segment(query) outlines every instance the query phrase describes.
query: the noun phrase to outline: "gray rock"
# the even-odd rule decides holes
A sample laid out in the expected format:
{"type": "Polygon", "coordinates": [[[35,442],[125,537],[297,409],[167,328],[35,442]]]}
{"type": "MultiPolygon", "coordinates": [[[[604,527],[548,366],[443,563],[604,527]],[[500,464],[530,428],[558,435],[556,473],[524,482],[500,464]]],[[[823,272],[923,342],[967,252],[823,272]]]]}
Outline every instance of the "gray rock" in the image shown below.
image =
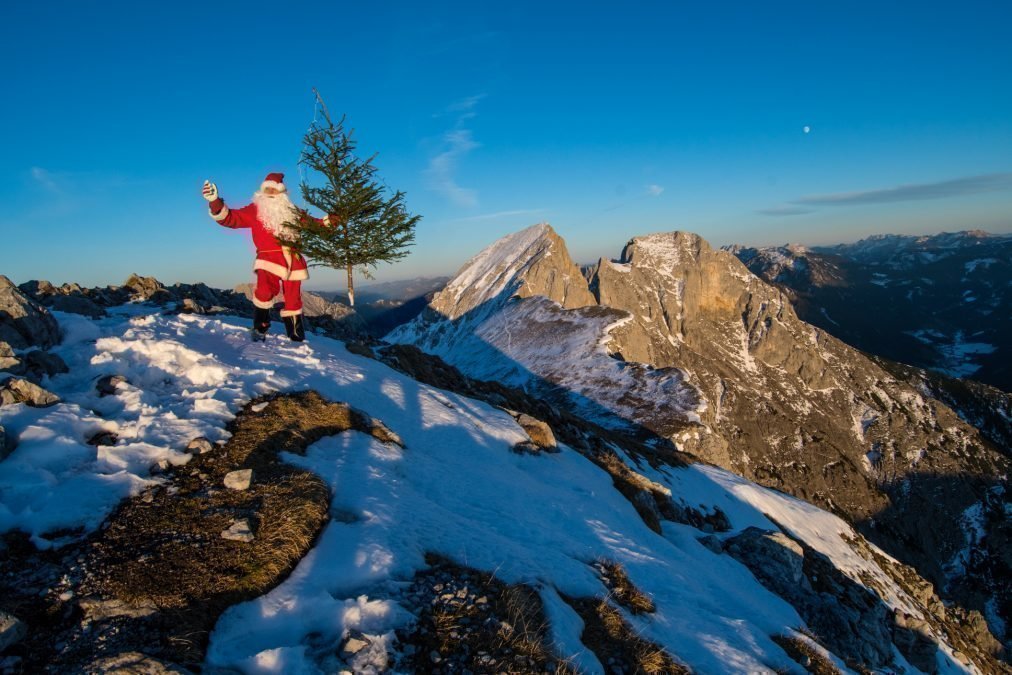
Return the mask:
{"type": "MultiPolygon", "coordinates": [[[[193,672],[180,666],[137,652],[125,652],[114,656],[101,658],[88,665],[86,672],[107,675],[189,675],[193,672]]],[[[205,668],[203,672],[209,672],[205,668]]]]}
{"type": "Polygon", "coordinates": [[[0,406],[24,403],[33,407],[47,407],[60,402],[60,398],[27,380],[20,378],[10,378],[0,384],[0,406]]]}
{"type": "Polygon", "coordinates": [[[352,655],[357,653],[369,645],[368,641],[354,637],[350,637],[344,644],[341,650],[343,654],[347,654],[352,655]]]}
{"type": "Polygon", "coordinates": [[[24,638],[27,634],[27,628],[25,624],[14,615],[0,609],[0,653],[1,653],[24,638]]]}
{"type": "Polygon", "coordinates": [[[521,413],[516,418],[518,423],[524,430],[533,443],[543,450],[550,452],[558,450],[556,438],[551,428],[548,424],[529,415],[521,413]]]}
{"type": "Polygon", "coordinates": [[[697,539],[700,543],[713,552],[717,554],[721,554],[724,553],[723,545],[719,538],[711,534],[704,536],[697,539]]]}
{"type": "Polygon", "coordinates": [[[120,384],[127,383],[127,379],[123,376],[119,375],[107,375],[99,378],[96,383],[96,389],[101,397],[116,394],[120,384]]]}
{"type": "Polygon", "coordinates": [[[148,616],[157,611],[156,607],[149,603],[130,604],[118,599],[103,599],[95,597],[84,597],[77,602],[88,621],[99,621],[115,617],[138,618],[148,616]]]}
{"type": "Polygon", "coordinates": [[[225,476],[223,482],[226,488],[240,491],[248,489],[251,483],[252,473],[252,469],[243,469],[229,472],[225,476]]]}
{"type": "Polygon", "coordinates": [[[0,342],[0,370],[9,370],[14,368],[20,364],[20,361],[15,354],[11,346],[5,342],[0,342]]]}
{"type": "Polygon", "coordinates": [[[24,359],[24,365],[27,370],[40,376],[51,376],[69,372],[69,368],[63,359],[59,355],[40,350],[33,350],[26,355],[24,359]]]}
{"type": "Polygon", "coordinates": [[[34,346],[47,348],[60,343],[60,333],[58,324],[50,312],[27,296],[6,277],[0,274],[0,341],[5,342],[15,349],[23,349],[34,346]]]}
{"type": "Polygon", "coordinates": [[[937,672],[937,663],[936,656],[938,649],[936,642],[932,637],[930,626],[926,621],[908,615],[902,612],[897,612],[895,616],[895,627],[893,633],[893,640],[899,650],[911,665],[926,673],[932,674],[937,672]]]}
{"type": "Polygon", "coordinates": [[[204,454],[210,452],[214,449],[214,445],[206,437],[197,437],[189,442],[186,448],[187,452],[194,454],[204,454]]]}
{"type": "Polygon", "coordinates": [[[222,538],[229,540],[247,543],[253,541],[255,537],[250,527],[248,520],[244,519],[239,519],[233,521],[229,527],[221,533],[222,538]]]}
{"type": "Polygon", "coordinates": [[[56,294],[47,299],[47,304],[52,310],[81,315],[94,319],[102,318],[107,315],[105,309],[86,297],[79,295],[68,295],[56,294]]]}
{"type": "Polygon", "coordinates": [[[835,654],[873,668],[883,667],[892,661],[893,639],[891,612],[883,602],[869,590],[853,581],[834,566],[826,556],[795,541],[778,531],[771,532],[754,527],[750,527],[725,542],[725,551],[752,571],[760,583],[795,607],[799,614],[813,632],[821,637],[823,644],[835,654]]]}
{"type": "Polygon", "coordinates": [[[7,457],[16,449],[17,443],[15,438],[11,435],[7,433],[4,427],[0,424],[0,462],[7,457]]]}

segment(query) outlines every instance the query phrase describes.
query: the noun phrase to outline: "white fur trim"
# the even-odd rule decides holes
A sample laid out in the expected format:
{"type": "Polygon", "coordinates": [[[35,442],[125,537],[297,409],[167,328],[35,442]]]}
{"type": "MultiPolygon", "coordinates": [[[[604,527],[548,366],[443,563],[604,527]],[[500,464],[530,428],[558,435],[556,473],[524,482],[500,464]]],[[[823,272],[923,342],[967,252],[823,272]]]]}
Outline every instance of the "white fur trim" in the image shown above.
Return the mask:
{"type": "Polygon", "coordinates": [[[224,221],[227,217],[229,213],[229,208],[225,204],[221,210],[216,214],[212,212],[210,214],[212,218],[218,222],[224,221]]]}
{"type": "Polygon", "coordinates": [[[282,310],[280,313],[281,316],[284,317],[298,316],[303,314],[303,309],[297,310],[282,310]]]}
{"type": "Polygon", "coordinates": [[[290,272],[287,281],[301,281],[305,280],[309,278],[308,269],[295,269],[290,272]]]}
{"type": "Polygon", "coordinates": [[[257,307],[263,309],[272,309],[275,303],[273,298],[269,301],[261,301],[254,296],[252,299],[253,304],[257,307]]]}
{"type": "Polygon", "coordinates": [[[283,265],[258,258],[255,261],[253,268],[254,271],[259,270],[267,271],[277,276],[283,280],[289,280],[289,270],[283,265]]]}
{"type": "Polygon", "coordinates": [[[274,181],[266,181],[266,180],[261,183],[260,190],[262,191],[268,188],[273,188],[279,191],[287,192],[287,187],[282,183],[274,181]]]}

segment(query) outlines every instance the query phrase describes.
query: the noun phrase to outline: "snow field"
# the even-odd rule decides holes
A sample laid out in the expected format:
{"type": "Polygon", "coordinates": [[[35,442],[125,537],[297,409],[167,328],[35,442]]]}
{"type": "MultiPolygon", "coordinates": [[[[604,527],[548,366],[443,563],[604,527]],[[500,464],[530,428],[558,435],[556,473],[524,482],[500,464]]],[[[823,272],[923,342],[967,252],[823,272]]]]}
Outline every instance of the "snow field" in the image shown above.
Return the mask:
{"type": "MultiPolygon", "coordinates": [[[[43,383],[65,401],[46,410],[13,405],[0,409],[0,423],[20,438],[18,450],[0,464],[0,531],[23,528],[41,545],[53,545],[44,535],[55,528],[96,528],[121,498],[137,493],[153,480],[148,471],[156,460],[186,463],[185,444],[197,435],[224,440],[226,422],[250,399],[265,392],[314,389],[330,400],[345,402],[381,420],[405,441],[404,450],[353,431],[320,440],[304,456],[286,455],[285,460],[319,474],[332,487],[334,516],[314,548],[281,585],[258,599],[232,607],[223,615],[211,637],[207,664],[234,667],[248,673],[316,673],[336,668],[334,651],[351,629],[366,634],[371,645],[353,658],[356,672],[373,672],[392,655],[394,631],[413,618],[397,598],[430,551],[494,575],[505,582],[532,584],[542,595],[558,651],[593,674],[604,670],[580,642],[580,620],[555,591],[579,597],[607,592],[588,563],[603,558],[622,564],[632,582],[655,602],[656,613],[626,618],[633,628],[700,673],[802,671],[769,637],[804,626],[794,609],[762,587],[745,567],[700,545],[696,529],[665,521],[662,536],[649,529],[603,471],[565,445],[558,454],[531,456],[509,452],[526,435],[506,412],[483,403],[429,387],[372,360],[349,354],[341,342],[317,336],[300,345],[273,334],[265,344],[250,344],[245,318],[145,315],[133,307],[131,313],[93,321],[78,316],[57,314],[68,339],[58,350],[72,370],[43,383]],[[93,383],[105,374],[122,374],[130,381],[113,396],[99,397],[93,383]],[[99,428],[117,432],[116,445],[96,448],[84,443],[99,428]]],[[[846,570],[877,572],[845,544],[846,524],[812,506],[709,467],[662,471],[638,469],[688,503],[722,508],[737,532],[751,525],[774,529],[765,512],[846,570]]],[[[899,590],[884,601],[904,606],[899,590]]]]}

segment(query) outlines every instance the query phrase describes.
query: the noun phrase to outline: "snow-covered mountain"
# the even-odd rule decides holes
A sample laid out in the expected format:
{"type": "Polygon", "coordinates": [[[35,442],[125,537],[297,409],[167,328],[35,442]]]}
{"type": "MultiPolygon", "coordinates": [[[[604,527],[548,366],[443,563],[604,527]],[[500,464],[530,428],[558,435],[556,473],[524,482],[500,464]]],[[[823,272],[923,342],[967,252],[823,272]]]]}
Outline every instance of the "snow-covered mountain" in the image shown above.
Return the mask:
{"type": "Polygon", "coordinates": [[[1012,363],[1008,351],[1012,342],[1012,236],[967,231],[927,236],[880,235],[849,244],[824,247],[728,247],[752,272],[788,293],[800,317],[852,345],[875,354],[954,377],[974,379],[1012,392],[1012,363]]]}
{"type": "MultiPolygon", "coordinates": [[[[527,393],[465,380],[437,360],[392,347],[388,365],[320,334],[299,345],[273,335],[266,344],[249,343],[246,318],[165,313],[156,305],[136,303],[110,307],[101,318],[46,311],[17,296],[30,313],[58,321],[60,343],[48,349],[68,370],[35,378],[58,402],[35,395],[15,378],[1,384],[0,423],[14,446],[0,463],[0,650],[3,667],[22,670],[163,672],[181,665],[255,672],[546,672],[857,672],[995,672],[1000,666],[973,615],[942,604],[922,579],[863,538],[849,523],[824,510],[716,467],[646,450],[641,438],[553,412],[527,393]],[[472,390],[486,401],[426,385],[404,373],[414,368],[452,388],[472,390]]],[[[518,268],[500,255],[482,258],[483,274],[471,277],[476,294],[458,283],[448,292],[474,304],[459,320],[505,299],[499,311],[529,303],[547,313],[574,312],[581,330],[615,331],[613,309],[597,317],[570,264],[554,269],[538,263],[564,251],[543,229],[514,240],[538,251],[518,268]],[[510,270],[521,269],[533,279],[530,289],[514,288],[510,270]],[[573,309],[527,294],[549,288],[573,309]]],[[[687,388],[682,371],[661,373],[644,366],[629,382],[669,380],[687,388]]],[[[708,411],[700,401],[677,398],[685,419],[708,411]]]]}
{"type": "Polygon", "coordinates": [[[512,382],[613,427],[624,424],[674,442],[678,449],[762,484],[785,491],[844,517],[866,536],[939,586],[948,598],[987,613],[994,631],[1002,635],[1009,609],[1008,562],[1002,555],[1008,528],[1006,515],[1008,458],[950,409],[890,374],[857,350],[798,318],[784,293],[753,275],[731,253],[714,250],[698,236],[680,231],[634,238],[616,261],[603,259],[590,273],[590,284],[576,275],[560,238],[544,224],[504,238],[470,261],[418,319],[392,332],[386,339],[415,345],[442,358],[473,377],[512,382]]]}

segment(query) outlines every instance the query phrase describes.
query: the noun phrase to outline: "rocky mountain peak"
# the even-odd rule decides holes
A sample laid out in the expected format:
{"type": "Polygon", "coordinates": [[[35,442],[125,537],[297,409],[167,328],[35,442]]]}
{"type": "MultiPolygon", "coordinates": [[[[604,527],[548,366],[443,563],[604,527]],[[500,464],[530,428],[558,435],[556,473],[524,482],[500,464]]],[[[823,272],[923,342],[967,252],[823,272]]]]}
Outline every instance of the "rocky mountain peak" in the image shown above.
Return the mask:
{"type": "Polygon", "coordinates": [[[431,307],[449,319],[456,319],[480,307],[507,300],[511,297],[544,296],[568,309],[597,304],[579,269],[573,262],[561,237],[545,222],[503,237],[479,253],[465,264],[446,288],[435,296],[431,307]]]}

